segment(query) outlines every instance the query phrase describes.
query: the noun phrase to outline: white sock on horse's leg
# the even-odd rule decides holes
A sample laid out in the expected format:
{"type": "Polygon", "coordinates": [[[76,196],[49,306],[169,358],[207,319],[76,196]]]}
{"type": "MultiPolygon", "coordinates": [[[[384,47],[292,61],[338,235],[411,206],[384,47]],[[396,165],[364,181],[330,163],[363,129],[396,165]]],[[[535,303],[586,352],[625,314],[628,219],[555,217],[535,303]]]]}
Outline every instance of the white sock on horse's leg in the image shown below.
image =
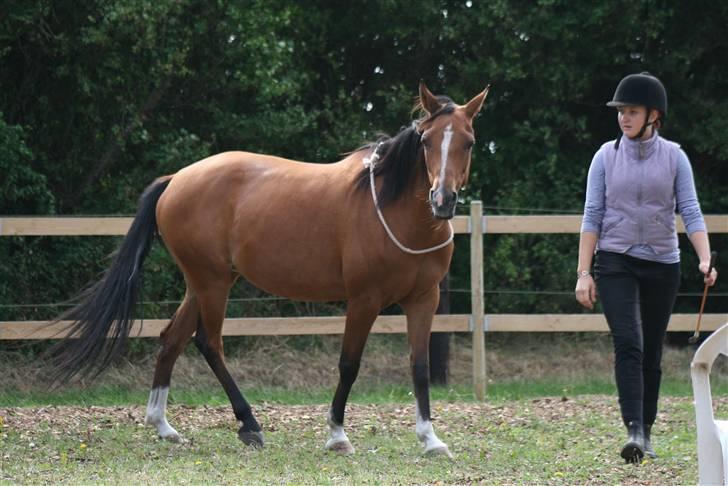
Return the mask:
{"type": "Polygon", "coordinates": [[[179,441],[180,437],[176,430],[169,425],[166,418],[166,409],[169,387],[158,387],[151,390],[147,407],[146,412],[145,424],[155,426],[161,438],[175,442],[179,441]]]}
{"type": "Polygon", "coordinates": [[[421,416],[418,404],[416,404],[416,434],[418,439],[422,442],[425,452],[426,453],[435,453],[444,454],[452,457],[446,444],[439,440],[434,431],[432,424],[430,420],[426,420],[421,416]]]}
{"type": "Polygon", "coordinates": [[[333,411],[329,409],[327,420],[330,430],[330,437],[325,446],[326,449],[342,454],[354,454],[354,449],[349,440],[343,428],[343,425],[336,424],[333,420],[333,411]]]}

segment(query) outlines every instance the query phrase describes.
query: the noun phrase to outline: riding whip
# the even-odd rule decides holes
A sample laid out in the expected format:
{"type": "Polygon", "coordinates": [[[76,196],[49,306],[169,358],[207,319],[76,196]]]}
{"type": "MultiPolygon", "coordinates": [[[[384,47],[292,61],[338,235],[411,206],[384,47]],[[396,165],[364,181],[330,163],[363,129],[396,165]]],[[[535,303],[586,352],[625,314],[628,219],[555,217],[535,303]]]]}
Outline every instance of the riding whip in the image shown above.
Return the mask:
{"type": "MultiPolygon", "coordinates": [[[[705,303],[706,301],[709,285],[706,283],[704,287],[704,290],[702,298],[695,332],[688,340],[689,343],[692,344],[696,343],[698,339],[700,331],[700,325],[705,303]]],[[[708,270],[706,274],[709,277],[711,274],[717,258],[717,252],[712,250],[710,262],[708,270]]]]}

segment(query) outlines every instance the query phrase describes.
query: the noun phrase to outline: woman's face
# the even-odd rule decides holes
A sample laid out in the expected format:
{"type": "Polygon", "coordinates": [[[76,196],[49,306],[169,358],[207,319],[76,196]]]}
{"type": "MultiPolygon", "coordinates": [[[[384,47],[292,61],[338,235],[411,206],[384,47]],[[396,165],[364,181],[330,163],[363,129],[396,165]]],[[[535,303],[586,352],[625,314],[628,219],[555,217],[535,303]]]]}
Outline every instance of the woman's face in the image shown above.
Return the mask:
{"type": "MultiPolygon", "coordinates": [[[[629,105],[625,106],[617,107],[618,115],[618,123],[624,135],[633,138],[640,132],[645,122],[645,118],[647,114],[647,110],[645,106],[633,105],[629,105]]],[[[649,125],[642,138],[649,138],[652,133],[652,126],[649,125]]],[[[655,110],[651,110],[650,122],[654,122],[657,117],[655,110]]]]}

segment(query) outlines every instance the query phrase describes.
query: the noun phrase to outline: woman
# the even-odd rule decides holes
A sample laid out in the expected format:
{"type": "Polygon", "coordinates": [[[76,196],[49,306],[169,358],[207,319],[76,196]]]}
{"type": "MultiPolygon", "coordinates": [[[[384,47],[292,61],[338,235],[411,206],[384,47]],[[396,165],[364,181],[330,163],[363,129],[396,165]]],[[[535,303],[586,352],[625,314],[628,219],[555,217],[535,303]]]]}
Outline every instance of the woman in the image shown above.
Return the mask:
{"type": "Polygon", "coordinates": [[[706,284],[713,285],[718,275],[714,269],[709,273],[710,249],[707,231],[695,190],[691,166],[686,155],[677,144],[660,137],[657,130],[663,124],[667,111],[667,96],[663,83],[648,73],[630,75],[621,80],[608,106],[617,108],[621,138],[604,144],[596,153],[589,169],[585,207],[581,231],[577,272],[576,299],[587,308],[592,309],[598,292],[613,339],[615,358],[615,371],[621,414],[629,435],[620,455],[628,462],[638,462],[645,455],[656,457],[651,441],[651,429],[656,417],[661,374],[660,365],[664,338],[680,281],[680,257],[675,221],[675,207],[679,211],[691,242],[699,258],[699,268],[706,284]],[[590,271],[594,255],[594,275],[590,271]]]}

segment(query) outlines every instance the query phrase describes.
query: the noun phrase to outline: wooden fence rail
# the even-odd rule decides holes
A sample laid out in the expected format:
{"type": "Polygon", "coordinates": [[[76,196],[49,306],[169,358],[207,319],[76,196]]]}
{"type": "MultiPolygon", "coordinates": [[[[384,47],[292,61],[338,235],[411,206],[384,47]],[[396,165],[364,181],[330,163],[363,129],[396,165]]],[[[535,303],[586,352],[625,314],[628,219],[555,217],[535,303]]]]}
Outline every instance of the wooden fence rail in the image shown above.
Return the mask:
{"type": "MultiPolygon", "coordinates": [[[[133,219],[129,217],[0,217],[0,236],[111,236],[125,235],[133,219]]],[[[484,234],[536,234],[579,233],[582,215],[488,215],[482,217],[482,230],[484,234]]],[[[728,215],[706,215],[705,219],[710,233],[728,233],[728,215]]],[[[452,221],[456,234],[470,234],[470,216],[457,216],[452,221]]],[[[679,218],[677,224],[679,233],[685,231],[679,218]]]]}
{"type": "MultiPolygon", "coordinates": [[[[602,314],[484,314],[481,320],[483,332],[608,332],[608,326],[602,314]]],[[[299,317],[225,318],[223,336],[266,336],[343,334],[345,319],[343,315],[322,317],[299,317]]],[[[65,321],[54,325],[47,321],[0,321],[0,340],[42,340],[62,337],[65,321]]],[[[435,315],[433,332],[474,332],[473,321],[471,314],[435,315]]],[[[131,338],[159,337],[159,333],[168,323],[170,319],[146,319],[136,321],[132,329],[131,338]]],[[[405,316],[379,316],[373,327],[372,333],[406,333],[405,316]]],[[[696,314],[673,314],[669,327],[669,331],[694,331],[696,314]]],[[[728,320],[727,314],[704,314],[700,328],[705,331],[715,330],[728,320]]]]}
{"type": "MultiPolygon", "coordinates": [[[[485,333],[490,332],[578,332],[609,331],[602,314],[585,313],[577,314],[485,314],[483,284],[483,234],[538,234],[579,233],[582,215],[496,216],[483,216],[481,203],[477,201],[471,203],[470,216],[459,216],[453,219],[454,231],[459,234],[471,234],[471,293],[472,315],[435,315],[433,332],[471,332],[473,336],[473,377],[474,393],[478,399],[484,399],[486,390],[485,348],[485,333]]],[[[133,219],[128,217],[0,217],[0,236],[111,236],[125,235],[133,219]]],[[[344,318],[340,316],[324,317],[264,318],[227,318],[223,330],[225,336],[265,335],[343,334],[344,318]]],[[[61,338],[64,323],[53,324],[46,321],[0,321],[0,340],[25,340],[61,338]]],[[[157,337],[169,319],[148,319],[135,322],[131,337],[157,337]]],[[[372,332],[379,333],[406,333],[405,317],[401,316],[380,316],[375,323],[372,332]]],[[[668,331],[692,331],[697,318],[696,314],[673,314],[668,331]]],[[[728,233],[728,215],[705,215],[709,233],[728,233]]],[[[716,329],[728,320],[728,312],[704,315],[701,324],[702,329],[708,331],[716,329]]],[[[678,219],[678,232],[686,231],[678,219]]]]}

